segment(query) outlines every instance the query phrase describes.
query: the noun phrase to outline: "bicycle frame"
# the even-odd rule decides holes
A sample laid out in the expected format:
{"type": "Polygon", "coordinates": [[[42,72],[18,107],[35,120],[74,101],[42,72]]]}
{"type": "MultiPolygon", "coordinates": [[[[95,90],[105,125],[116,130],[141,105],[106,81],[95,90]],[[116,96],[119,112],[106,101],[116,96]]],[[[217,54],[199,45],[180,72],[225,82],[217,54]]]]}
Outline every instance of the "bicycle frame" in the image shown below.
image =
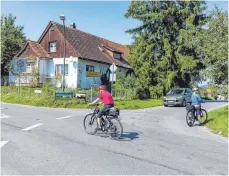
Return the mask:
{"type": "MultiPolygon", "coordinates": [[[[194,109],[192,111],[194,115],[195,120],[199,120],[198,119],[197,117],[198,117],[196,108],[194,106],[194,109]]],[[[202,107],[200,107],[200,113],[202,113],[202,107]]]]}

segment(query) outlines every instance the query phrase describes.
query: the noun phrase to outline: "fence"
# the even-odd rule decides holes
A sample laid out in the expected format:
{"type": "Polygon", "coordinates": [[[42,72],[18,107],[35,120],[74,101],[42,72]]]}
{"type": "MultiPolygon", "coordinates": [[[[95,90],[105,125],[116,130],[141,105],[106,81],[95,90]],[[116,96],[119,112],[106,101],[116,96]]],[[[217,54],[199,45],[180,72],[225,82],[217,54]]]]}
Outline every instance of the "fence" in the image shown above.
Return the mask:
{"type": "Polygon", "coordinates": [[[36,76],[36,77],[29,75],[25,75],[21,74],[23,75],[18,76],[20,75],[1,76],[1,86],[4,86],[8,85],[13,86],[18,86],[20,82],[21,87],[22,86],[26,86],[41,87],[44,83],[48,82],[53,86],[59,85],[59,87],[61,82],[60,78],[53,77],[41,76],[36,76]]]}
{"type": "MultiPolygon", "coordinates": [[[[19,86],[19,77],[18,75],[16,76],[1,76],[2,94],[12,94],[29,98],[38,97],[44,97],[42,96],[53,98],[55,97],[55,92],[58,91],[62,91],[61,85],[61,81],[59,79],[55,78],[49,78],[44,76],[40,76],[35,79],[31,76],[27,75],[21,75],[20,78],[20,89],[19,86]],[[42,90],[42,93],[35,93],[35,90],[42,90]]],[[[93,101],[97,98],[99,93],[98,89],[99,85],[92,85],[91,88],[87,89],[71,88],[65,88],[66,93],[67,92],[74,92],[74,94],[86,94],[86,100],[91,102],[92,101],[93,101]]],[[[135,98],[136,96],[136,92],[135,90],[115,89],[113,86],[112,91],[112,95],[115,100],[130,100],[135,98]]]]}
{"type": "Polygon", "coordinates": [[[135,95],[135,92],[132,90],[118,90],[112,89],[112,95],[115,100],[129,100],[134,99],[135,95]]]}

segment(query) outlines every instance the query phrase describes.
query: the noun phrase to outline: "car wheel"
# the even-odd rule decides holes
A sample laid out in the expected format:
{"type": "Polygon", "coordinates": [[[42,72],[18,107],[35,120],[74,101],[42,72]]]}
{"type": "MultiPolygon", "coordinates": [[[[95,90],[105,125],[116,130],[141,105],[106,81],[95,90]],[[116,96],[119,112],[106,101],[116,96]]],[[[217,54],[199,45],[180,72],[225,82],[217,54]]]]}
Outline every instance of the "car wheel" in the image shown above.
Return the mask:
{"type": "Polygon", "coordinates": [[[168,107],[168,105],[164,104],[165,107],[168,107]]]}
{"type": "Polygon", "coordinates": [[[187,101],[183,100],[182,105],[184,108],[186,106],[186,102],[187,101]]]}

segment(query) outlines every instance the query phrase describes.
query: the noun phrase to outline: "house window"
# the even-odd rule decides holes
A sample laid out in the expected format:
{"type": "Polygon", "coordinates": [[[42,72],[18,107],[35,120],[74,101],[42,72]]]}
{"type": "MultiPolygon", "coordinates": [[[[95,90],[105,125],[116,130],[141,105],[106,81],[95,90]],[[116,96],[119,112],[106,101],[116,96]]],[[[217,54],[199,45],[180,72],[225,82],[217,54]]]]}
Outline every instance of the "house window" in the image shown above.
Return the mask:
{"type": "Polygon", "coordinates": [[[51,29],[51,31],[54,31],[54,26],[52,24],[51,29]]]}
{"type": "Polygon", "coordinates": [[[56,42],[49,42],[49,52],[56,52],[56,42]]]}
{"type": "Polygon", "coordinates": [[[32,73],[32,71],[33,63],[31,62],[27,62],[27,66],[26,71],[28,73],[32,73]]]}
{"type": "Polygon", "coordinates": [[[121,59],[121,54],[119,53],[114,53],[114,58],[117,59],[121,59]]]}
{"type": "MultiPolygon", "coordinates": [[[[63,72],[63,67],[64,69],[63,64],[56,64],[55,67],[55,74],[56,76],[61,74],[62,76],[63,72]]],[[[65,74],[67,77],[68,73],[68,64],[65,64],[65,74]]]]}
{"type": "Polygon", "coordinates": [[[86,71],[89,72],[94,72],[94,66],[86,65],[86,71]]]}

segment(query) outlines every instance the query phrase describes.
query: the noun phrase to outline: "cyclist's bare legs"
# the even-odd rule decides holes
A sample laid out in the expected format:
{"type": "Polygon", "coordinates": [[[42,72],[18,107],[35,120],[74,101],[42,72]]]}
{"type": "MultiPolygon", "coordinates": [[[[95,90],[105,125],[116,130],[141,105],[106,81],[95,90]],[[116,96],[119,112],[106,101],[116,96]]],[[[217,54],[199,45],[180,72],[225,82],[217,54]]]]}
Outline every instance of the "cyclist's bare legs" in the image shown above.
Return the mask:
{"type": "Polygon", "coordinates": [[[102,119],[101,119],[104,114],[109,111],[110,108],[114,106],[112,105],[104,105],[104,106],[97,115],[97,118],[98,128],[101,128],[102,123],[102,119]]]}
{"type": "Polygon", "coordinates": [[[203,123],[201,121],[201,106],[199,105],[194,105],[196,110],[197,116],[199,123],[203,123]]]}
{"type": "Polygon", "coordinates": [[[101,127],[102,122],[101,117],[97,117],[98,128],[102,128],[101,127]]]}

